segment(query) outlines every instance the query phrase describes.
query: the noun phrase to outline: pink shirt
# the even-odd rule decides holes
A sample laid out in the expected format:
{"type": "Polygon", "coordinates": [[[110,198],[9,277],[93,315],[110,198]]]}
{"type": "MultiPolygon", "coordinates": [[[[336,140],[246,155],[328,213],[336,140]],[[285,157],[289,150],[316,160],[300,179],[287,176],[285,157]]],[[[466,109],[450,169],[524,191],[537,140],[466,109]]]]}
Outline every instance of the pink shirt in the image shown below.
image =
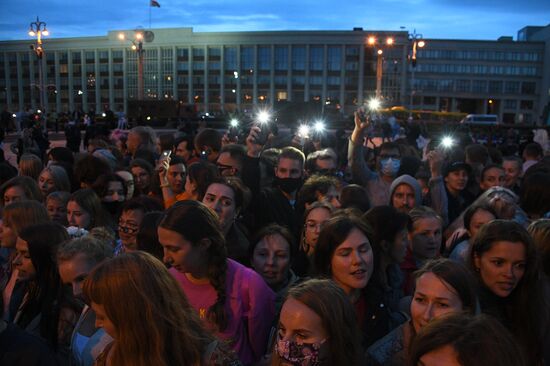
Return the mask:
{"type": "MultiPolygon", "coordinates": [[[[265,353],[269,334],[275,315],[274,303],[275,295],[260,276],[252,270],[228,258],[227,263],[226,290],[226,299],[225,308],[228,315],[228,327],[222,332],[216,332],[217,336],[224,340],[229,340],[242,363],[247,366],[260,359],[265,353]]],[[[198,313],[201,319],[205,322],[205,326],[216,331],[216,326],[206,319],[208,308],[215,303],[217,296],[216,292],[210,284],[198,285],[192,282],[183,274],[171,267],[170,272],[180,284],[191,305],[198,313]]]]}

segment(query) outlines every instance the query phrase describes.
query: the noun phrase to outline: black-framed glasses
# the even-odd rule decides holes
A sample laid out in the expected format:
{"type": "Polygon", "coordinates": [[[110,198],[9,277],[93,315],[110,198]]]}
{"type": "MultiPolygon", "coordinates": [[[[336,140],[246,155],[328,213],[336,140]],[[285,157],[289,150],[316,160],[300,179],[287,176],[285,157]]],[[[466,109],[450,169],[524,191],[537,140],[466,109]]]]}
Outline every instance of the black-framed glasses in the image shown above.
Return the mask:
{"type": "Polygon", "coordinates": [[[118,226],[118,230],[123,232],[124,233],[128,234],[132,234],[136,233],[139,229],[139,227],[134,227],[124,226],[120,224],[118,226]]]}

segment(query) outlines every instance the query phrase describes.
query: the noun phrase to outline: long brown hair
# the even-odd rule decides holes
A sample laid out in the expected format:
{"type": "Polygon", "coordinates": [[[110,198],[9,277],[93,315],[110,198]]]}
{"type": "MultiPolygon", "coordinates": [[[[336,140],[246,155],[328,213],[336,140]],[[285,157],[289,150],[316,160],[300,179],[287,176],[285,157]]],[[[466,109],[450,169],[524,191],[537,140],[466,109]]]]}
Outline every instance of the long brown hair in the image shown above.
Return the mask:
{"type": "MultiPolygon", "coordinates": [[[[328,359],[324,360],[323,365],[356,365],[360,364],[361,356],[361,337],[359,328],[354,309],[345,292],[335,283],[331,280],[325,279],[311,279],[291,288],[288,293],[287,298],[292,298],[304,304],[319,316],[321,319],[323,327],[327,335],[328,359]]],[[[271,366],[281,365],[278,355],[274,352],[271,366]]]]}
{"type": "Polygon", "coordinates": [[[210,282],[217,294],[217,300],[208,310],[207,316],[209,320],[216,324],[221,332],[227,327],[227,315],[224,308],[226,300],[226,287],[227,253],[224,237],[216,214],[201,202],[192,200],[178,201],[174,206],[167,210],[166,215],[159,225],[161,227],[176,232],[190,242],[192,246],[199,246],[202,239],[208,239],[211,243],[208,248],[205,259],[208,267],[207,276],[210,282]]]}
{"type": "Polygon", "coordinates": [[[524,246],[526,255],[525,271],[517,286],[509,296],[509,302],[506,310],[509,315],[510,324],[505,324],[514,334],[527,355],[534,365],[542,356],[542,343],[544,332],[549,320],[548,300],[545,296],[541,279],[539,262],[536,248],[532,238],[524,227],[514,221],[497,219],[482,226],[472,244],[469,260],[470,267],[477,275],[479,281],[483,285],[481,277],[475,267],[475,258],[480,257],[492,248],[494,244],[500,241],[519,242],[524,246]]]}
{"type": "Polygon", "coordinates": [[[112,352],[112,364],[126,366],[143,366],[200,365],[202,356],[208,344],[215,338],[202,328],[201,322],[177,282],[160,261],[147,253],[138,251],[124,254],[103,262],[92,271],[84,282],[83,287],[84,296],[90,301],[103,306],[106,314],[116,329],[115,339],[117,343],[112,352]]]}

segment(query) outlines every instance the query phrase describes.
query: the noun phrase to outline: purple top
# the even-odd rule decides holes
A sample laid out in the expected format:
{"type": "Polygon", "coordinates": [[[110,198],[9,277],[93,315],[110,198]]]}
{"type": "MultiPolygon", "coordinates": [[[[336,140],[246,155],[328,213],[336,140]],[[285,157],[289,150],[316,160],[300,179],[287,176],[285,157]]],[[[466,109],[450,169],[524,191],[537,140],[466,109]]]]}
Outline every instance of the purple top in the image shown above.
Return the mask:
{"type": "Polygon", "coordinates": [[[216,325],[207,320],[206,316],[208,308],[215,303],[217,296],[216,292],[210,284],[200,285],[192,283],[185,275],[172,268],[169,271],[180,284],[191,306],[196,309],[201,319],[206,323],[206,327],[215,331],[217,336],[224,340],[228,340],[244,365],[248,365],[260,359],[265,353],[269,334],[275,315],[274,303],[275,295],[256,272],[230,259],[227,259],[226,294],[226,299],[225,309],[228,315],[228,326],[223,332],[216,332],[216,325]]]}

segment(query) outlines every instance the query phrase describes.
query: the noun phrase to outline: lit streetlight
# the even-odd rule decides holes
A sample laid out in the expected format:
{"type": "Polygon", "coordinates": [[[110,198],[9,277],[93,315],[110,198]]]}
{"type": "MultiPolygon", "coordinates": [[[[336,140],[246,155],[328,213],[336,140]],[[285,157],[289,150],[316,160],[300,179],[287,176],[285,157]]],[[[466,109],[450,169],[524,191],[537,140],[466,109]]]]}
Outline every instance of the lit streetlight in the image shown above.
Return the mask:
{"type": "MultiPolygon", "coordinates": [[[[131,49],[137,52],[138,70],[138,100],[144,100],[144,79],[143,75],[144,71],[143,65],[144,61],[144,56],[145,50],[143,49],[143,45],[144,37],[142,31],[134,31],[134,39],[128,39],[132,44],[131,49]]],[[[126,40],[126,35],[123,33],[119,33],[118,37],[121,41],[126,40]]]]}
{"type": "Polygon", "coordinates": [[[408,38],[411,43],[411,52],[409,56],[409,61],[410,59],[412,69],[411,72],[410,97],[409,106],[409,119],[412,119],[412,114],[414,99],[414,95],[416,94],[415,85],[415,71],[417,60],[417,52],[419,48],[425,47],[426,43],[422,38],[422,34],[416,33],[416,30],[413,30],[413,33],[409,33],[408,38]]]}
{"type": "MultiPolygon", "coordinates": [[[[30,23],[28,34],[32,37],[36,37],[36,45],[31,45],[31,49],[35,52],[38,60],[39,84],[39,93],[40,107],[47,111],[47,106],[45,103],[45,99],[44,94],[46,90],[45,90],[43,74],[43,64],[42,60],[44,55],[44,50],[42,46],[42,36],[48,36],[49,32],[46,27],[46,22],[40,21],[37,15],[36,21],[30,23]]],[[[44,128],[46,128],[46,124],[44,122],[44,128]]]]}
{"type": "Polygon", "coordinates": [[[389,47],[393,46],[395,41],[393,37],[387,37],[383,42],[379,42],[377,38],[373,36],[369,36],[367,39],[367,44],[371,47],[375,47],[377,48],[376,52],[377,56],[376,77],[376,98],[380,100],[382,93],[382,87],[383,65],[383,48],[382,50],[383,45],[389,47]]]}

